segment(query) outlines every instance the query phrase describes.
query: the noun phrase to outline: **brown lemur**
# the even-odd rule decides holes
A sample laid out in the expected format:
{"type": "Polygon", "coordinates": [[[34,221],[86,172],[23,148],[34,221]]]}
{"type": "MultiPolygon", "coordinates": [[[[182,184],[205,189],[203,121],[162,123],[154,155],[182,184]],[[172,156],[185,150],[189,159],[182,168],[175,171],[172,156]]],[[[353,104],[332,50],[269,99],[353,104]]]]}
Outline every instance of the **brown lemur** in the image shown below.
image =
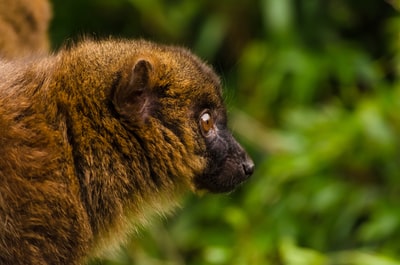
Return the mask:
{"type": "Polygon", "coordinates": [[[26,56],[35,53],[47,52],[49,47],[48,34],[48,27],[51,16],[51,9],[47,0],[0,0],[0,58],[12,58],[26,56]]]}
{"type": "Polygon", "coordinates": [[[96,41],[87,40],[70,48],[62,50],[56,54],[34,58],[0,62],[0,264],[82,264],[94,255],[98,255],[105,249],[124,240],[126,234],[140,224],[144,224],[150,215],[168,213],[186,191],[230,192],[253,173],[254,163],[227,129],[227,114],[224,106],[220,80],[211,68],[186,49],[143,41],[114,40],[96,41]]]}

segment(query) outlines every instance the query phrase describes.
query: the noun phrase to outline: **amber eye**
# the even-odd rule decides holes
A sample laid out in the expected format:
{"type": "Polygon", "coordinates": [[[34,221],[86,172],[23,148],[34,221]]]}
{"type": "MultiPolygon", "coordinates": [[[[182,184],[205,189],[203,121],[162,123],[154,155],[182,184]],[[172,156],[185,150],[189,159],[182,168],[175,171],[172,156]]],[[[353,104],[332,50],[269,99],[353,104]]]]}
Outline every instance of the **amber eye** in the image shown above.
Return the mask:
{"type": "Polygon", "coordinates": [[[214,127],[214,122],[210,113],[209,112],[205,112],[201,115],[200,120],[200,126],[202,131],[204,135],[207,135],[214,127]]]}

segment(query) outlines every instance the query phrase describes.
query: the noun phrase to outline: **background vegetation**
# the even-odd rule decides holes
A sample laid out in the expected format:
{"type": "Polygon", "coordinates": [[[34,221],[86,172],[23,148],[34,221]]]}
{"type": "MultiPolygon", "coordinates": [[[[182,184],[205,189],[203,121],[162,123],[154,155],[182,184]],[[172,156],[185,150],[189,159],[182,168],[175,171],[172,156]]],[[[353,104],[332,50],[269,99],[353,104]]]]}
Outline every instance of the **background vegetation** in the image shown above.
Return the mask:
{"type": "Polygon", "coordinates": [[[135,38],[142,37],[165,43],[174,43],[186,46],[215,66],[224,81],[231,125],[236,135],[249,151],[256,162],[256,171],[253,178],[237,191],[228,195],[207,195],[203,197],[188,197],[174,216],[155,223],[141,232],[117,255],[94,263],[111,265],[134,264],[147,265],[168,264],[185,265],[243,265],[247,264],[308,265],[389,265],[400,264],[400,5],[399,0],[217,0],[184,1],[180,0],[53,0],[55,12],[52,28],[52,37],[55,49],[68,40],[84,35],[103,37],[113,36],[135,38]]]}

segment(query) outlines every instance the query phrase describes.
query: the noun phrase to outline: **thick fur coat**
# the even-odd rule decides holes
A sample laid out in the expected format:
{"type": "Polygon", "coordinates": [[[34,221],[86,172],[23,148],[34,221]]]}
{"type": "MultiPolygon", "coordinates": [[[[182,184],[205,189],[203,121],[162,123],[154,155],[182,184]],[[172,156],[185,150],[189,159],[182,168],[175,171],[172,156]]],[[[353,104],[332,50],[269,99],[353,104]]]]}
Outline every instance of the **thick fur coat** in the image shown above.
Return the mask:
{"type": "Polygon", "coordinates": [[[223,103],[220,81],[211,68],[185,49],[159,45],[144,41],[109,40],[100,42],[84,41],[79,45],[62,51],[55,55],[0,63],[0,264],[82,264],[89,257],[124,239],[126,233],[155,213],[160,214],[169,212],[184,192],[205,190],[216,192],[231,191],[250,176],[255,165],[228,131],[226,111],[223,103]]]}
{"type": "Polygon", "coordinates": [[[46,53],[49,47],[48,34],[48,27],[52,14],[49,2],[46,0],[0,0],[0,58],[14,58],[26,56],[35,53],[46,53]]]}

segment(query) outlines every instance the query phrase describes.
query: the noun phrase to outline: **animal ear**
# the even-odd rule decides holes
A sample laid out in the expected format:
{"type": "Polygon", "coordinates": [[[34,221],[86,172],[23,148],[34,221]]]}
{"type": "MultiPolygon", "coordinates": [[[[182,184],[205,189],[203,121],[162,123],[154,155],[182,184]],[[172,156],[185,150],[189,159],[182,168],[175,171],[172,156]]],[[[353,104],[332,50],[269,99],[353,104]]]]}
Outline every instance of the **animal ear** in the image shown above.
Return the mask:
{"type": "Polygon", "coordinates": [[[126,81],[121,83],[114,92],[113,99],[114,107],[121,116],[129,121],[135,121],[140,117],[144,119],[148,114],[149,110],[151,82],[151,72],[153,71],[153,67],[151,63],[144,59],[139,59],[133,67],[126,81]]]}

